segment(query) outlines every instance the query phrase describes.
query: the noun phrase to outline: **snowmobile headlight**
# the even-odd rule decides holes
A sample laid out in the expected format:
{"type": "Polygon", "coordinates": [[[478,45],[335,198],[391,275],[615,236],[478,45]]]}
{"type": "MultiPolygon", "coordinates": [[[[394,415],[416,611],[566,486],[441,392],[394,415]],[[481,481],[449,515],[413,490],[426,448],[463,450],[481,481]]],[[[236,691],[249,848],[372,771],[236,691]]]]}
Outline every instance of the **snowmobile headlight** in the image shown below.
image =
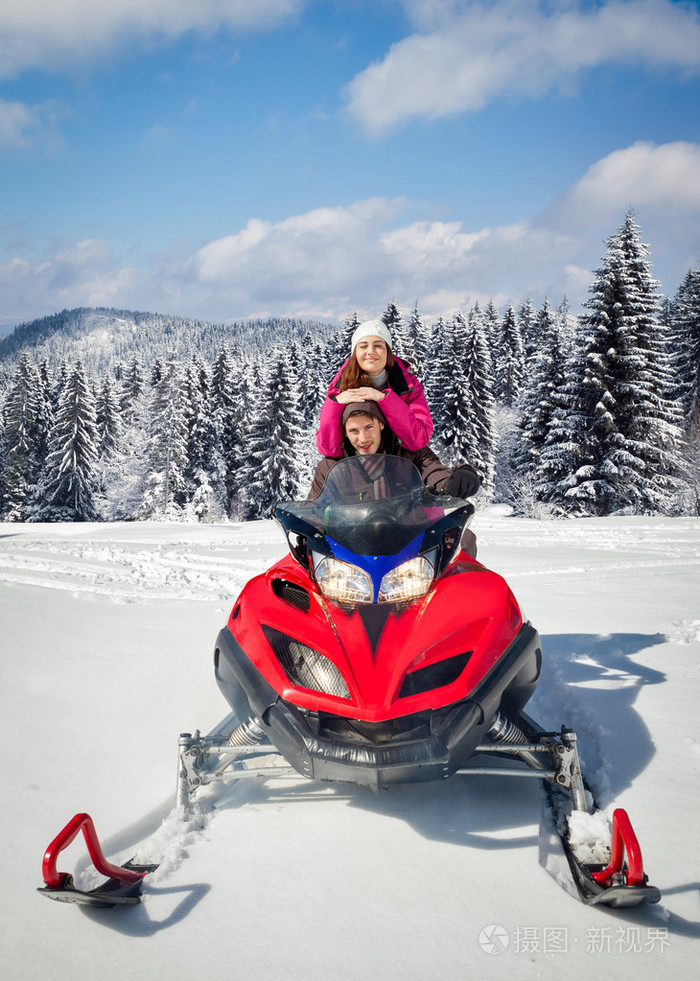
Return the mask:
{"type": "Polygon", "coordinates": [[[357,603],[362,602],[371,603],[373,598],[372,584],[369,575],[362,570],[352,565],[329,556],[323,556],[314,568],[315,577],[319,587],[324,596],[340,603],[357,603]]]}
{"type": "Polygon", "coordinates": [[[379,602],[398,602],[410,600],[424,595],[431,586],[434,576],[434,568],[428,559],[423,556],[419,556],[404,563],[385,575],[380,583],[379,602]]]}

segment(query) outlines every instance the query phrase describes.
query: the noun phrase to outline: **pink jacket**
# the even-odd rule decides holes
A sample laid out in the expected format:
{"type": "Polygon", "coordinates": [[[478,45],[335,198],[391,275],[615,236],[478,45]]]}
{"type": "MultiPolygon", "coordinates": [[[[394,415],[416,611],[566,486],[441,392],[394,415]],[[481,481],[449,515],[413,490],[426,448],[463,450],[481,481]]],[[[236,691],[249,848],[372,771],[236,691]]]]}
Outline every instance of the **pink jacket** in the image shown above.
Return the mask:
{"type": "MultiPolygon", "coordinates": [[[[378,403],[391,429],[405,449],[413,451],[426,447],[433,430],[433,423],[422,386],[417,378],[400,359],[395,358],[395,364],[389,373],[388,386],[384,389],[385,397],[378,403]]],[[[320,414],[320,424],[316,439],[319,454],[326,457],[341,457],[343,453],[343,434],[341,428],[341,416],[345,406],[334,399],[339,393],[339,383],[344,364],[331,383],[320,414]]]]}

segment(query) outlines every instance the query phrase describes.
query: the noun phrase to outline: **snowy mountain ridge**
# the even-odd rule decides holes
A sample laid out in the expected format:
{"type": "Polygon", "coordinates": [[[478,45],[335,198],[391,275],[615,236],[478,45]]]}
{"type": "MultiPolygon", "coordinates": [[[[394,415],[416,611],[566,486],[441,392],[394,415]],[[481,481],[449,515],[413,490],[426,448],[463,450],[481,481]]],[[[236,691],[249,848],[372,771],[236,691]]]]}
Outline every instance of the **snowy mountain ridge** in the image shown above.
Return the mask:
{"type": "Polygon", "coordinates": [[[213,361],[224,343],[242,348],[267,347],[293,335],[297,337],[306,331],[321,335],[338,328],[323,323],[289,318],[256,319],[226,323],[212,323],[189,318],[147,312],[104,308],[81,307],[67,310],[17,326],[9,336],[0,339],[0,364],[11,369],[23,352],[29,353],[38,361],[47,360],[49,368],[56,369],[65,361],[69,363],[81,358],[89,374],[99,374],[121,361],[128,362],[138,355],[148,362],[158,358],[175,358],[183,360],[196,353],[205,360],[213,361]]]}

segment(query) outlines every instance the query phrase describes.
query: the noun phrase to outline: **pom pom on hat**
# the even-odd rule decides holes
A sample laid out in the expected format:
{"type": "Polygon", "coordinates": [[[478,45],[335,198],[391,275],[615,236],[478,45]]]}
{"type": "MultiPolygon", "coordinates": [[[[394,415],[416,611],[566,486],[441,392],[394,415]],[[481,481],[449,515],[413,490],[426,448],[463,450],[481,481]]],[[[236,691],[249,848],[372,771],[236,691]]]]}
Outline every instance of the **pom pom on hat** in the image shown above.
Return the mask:
{"type": "Polygon", "coordinates": [[[381,319],[374,319],[363,322],[357,327],[352,336],[351,343],[351,353],[353,353],[358,342],[362,339],[369,336],[376,336],[380,338],[390,347],[392,341],[390,332],[381,319]]]}

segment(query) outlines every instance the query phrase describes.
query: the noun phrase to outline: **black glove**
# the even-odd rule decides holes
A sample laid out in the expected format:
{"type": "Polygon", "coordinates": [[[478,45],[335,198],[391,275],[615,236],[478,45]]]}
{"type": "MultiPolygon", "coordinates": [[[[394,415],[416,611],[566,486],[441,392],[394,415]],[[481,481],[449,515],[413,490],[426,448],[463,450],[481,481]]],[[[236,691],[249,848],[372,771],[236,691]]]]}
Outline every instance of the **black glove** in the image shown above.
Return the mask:
{"type": "Polygon", "coordinates": [[[443,487],[443,492],[451,496],[463,499],[476,493],[481,484],[481,478],[471,466],[465,464],[455,468],[450,476],[446,481],[443,487]]]}

